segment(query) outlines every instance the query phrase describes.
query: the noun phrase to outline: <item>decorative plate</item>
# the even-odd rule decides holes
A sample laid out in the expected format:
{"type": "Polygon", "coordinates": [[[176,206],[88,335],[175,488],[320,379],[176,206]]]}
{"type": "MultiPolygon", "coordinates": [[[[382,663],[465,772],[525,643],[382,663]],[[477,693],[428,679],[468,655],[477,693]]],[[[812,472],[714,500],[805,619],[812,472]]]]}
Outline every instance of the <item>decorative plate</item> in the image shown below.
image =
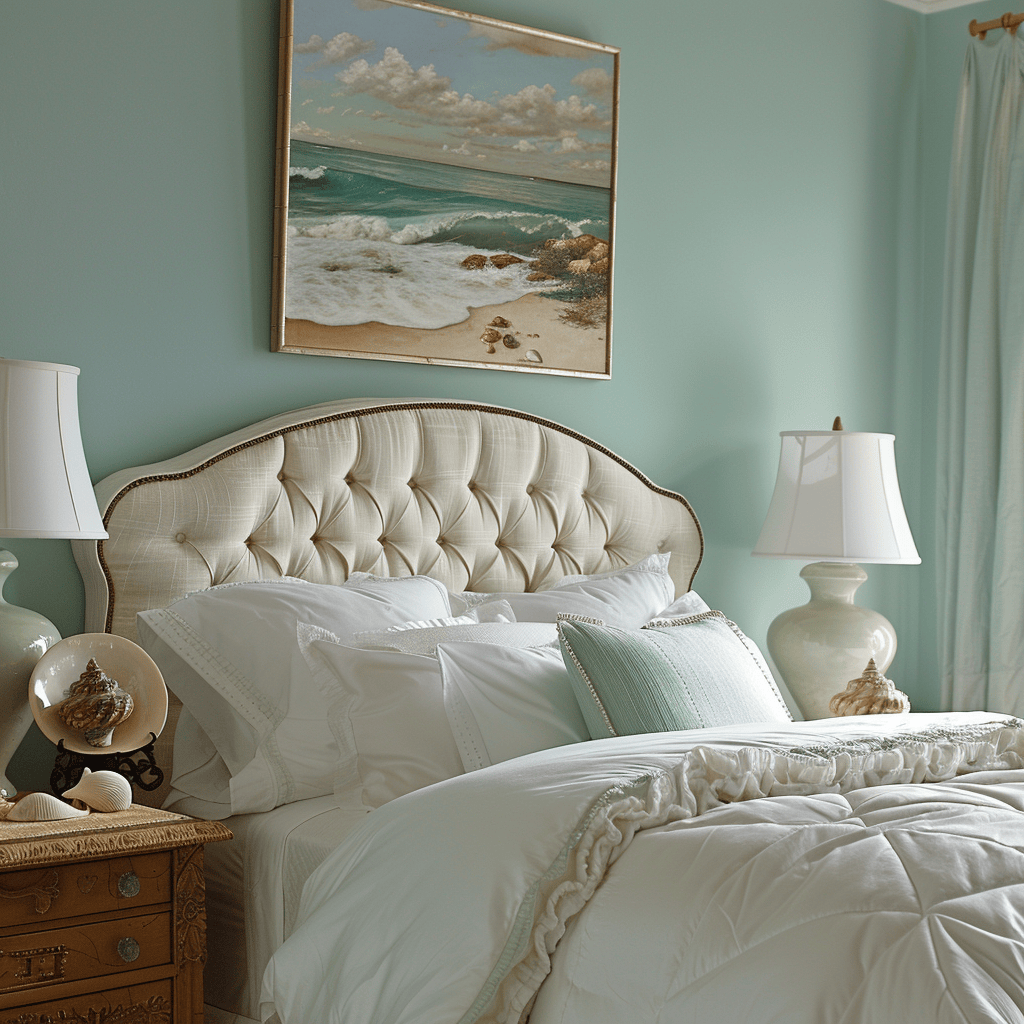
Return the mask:
{"type": "Polygon", "coordinates": [[[53,645],[36,664],[29,681],[29,702],[35,721],[45,736],[55,744],[62,739],[66,749],[82,754],[95,756],[135,750],[147,743],[151,732],[159,737],[166,721],[168,702],[166,687],[158,667],[143,649],[128,639],[109,633],[87,633],[68,637],[53,645]],[[69,688],[86,670],[90,659],[132,696],[135,706],[130,716],[114,728],[110,745],[102,747],[90,746],[82,732],[67,725],[58,716],[56,708],[68,695],[69,688]]]}

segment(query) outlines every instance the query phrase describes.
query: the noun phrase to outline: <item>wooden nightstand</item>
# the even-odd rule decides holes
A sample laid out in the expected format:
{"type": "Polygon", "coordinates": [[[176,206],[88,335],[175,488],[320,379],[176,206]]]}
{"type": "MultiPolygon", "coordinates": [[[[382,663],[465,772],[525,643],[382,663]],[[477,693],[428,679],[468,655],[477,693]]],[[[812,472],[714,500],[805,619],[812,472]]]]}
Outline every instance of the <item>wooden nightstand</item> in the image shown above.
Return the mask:
{"type": "Polygon", "coordinates": [[[129,810],[55,822],[21,823],[0,820],[0,1024],[203,1024],[203,967],[206,957],[206,924],[203,843],[230,838],[230,831],[218,822],[202,821],[134,804],[129,810]]]}

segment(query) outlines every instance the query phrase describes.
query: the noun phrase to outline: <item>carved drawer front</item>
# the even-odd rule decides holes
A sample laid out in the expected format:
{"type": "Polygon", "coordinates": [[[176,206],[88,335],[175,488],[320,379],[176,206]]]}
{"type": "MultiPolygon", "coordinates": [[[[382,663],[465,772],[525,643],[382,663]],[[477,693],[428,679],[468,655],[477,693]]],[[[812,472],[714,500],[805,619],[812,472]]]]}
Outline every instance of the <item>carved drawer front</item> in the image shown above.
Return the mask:
{"type": "Polygon", "coordinates": [[[172,884],[170,852],[148,854],[8,872],[0,876],[0,926],[33,925],[53,919],[167,903],[170,901],[172,884]]]}
{"type": "Polygon", "coordinates": [[[171,914],[165,913],[140,915],[91,924],[69,924],[60,929],[25,932],[0,938],[0,993],[9,993],[38,986],[116,974],[122,972],[171,963],[171,914]]]}
{"type": "Polygon", "coordinates": [[[0,1010],[0,1024],[172,1024],[172,980],[163,980],[153,983],[128,987],[105,992],[75,996],[47,1002],[39,1002],[11,1010],[0,1010]]]}

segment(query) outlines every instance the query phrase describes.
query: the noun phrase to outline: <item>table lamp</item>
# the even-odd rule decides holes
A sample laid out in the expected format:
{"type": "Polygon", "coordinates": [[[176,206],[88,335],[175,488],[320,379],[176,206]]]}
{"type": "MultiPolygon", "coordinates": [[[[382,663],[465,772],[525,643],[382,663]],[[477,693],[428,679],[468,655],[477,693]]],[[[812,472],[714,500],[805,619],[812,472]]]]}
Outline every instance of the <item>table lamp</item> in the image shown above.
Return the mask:
{"type": "Polygon", "coordinates": [[[806,560],[800,574],[812,592],[808,604],[781,613],[768,628],[767,645],[773,660],[805,719],[830,718],[829,701],[850,680],[861,676],[870,658],[883,674],[896,653],[896,633],[891,623],[876,611],[853,604],[855,591],[868,577],[858,563],[920,564],[901,498],[895,462],[894,434],[845,431],[838,416],[831,431],[783,431],[775,490],[754,552],[756,556],[806,560]]]}
{"type": "MultiPolygon", "coordinates": [[[[41,362],[0,359],[0,537],[106,539],[87,467],[80,434],[77,398],[78,367],[41,362]]],[[[0,549],[0,787],[10,793],[15,789],[6,777],[7,766],[33,720],[28,698],[29,679],[36,662],[61,636],[53,624],[39,613],[7,603],[2,596],[3,583],[19,563],[11,552],[0,549]]]]}

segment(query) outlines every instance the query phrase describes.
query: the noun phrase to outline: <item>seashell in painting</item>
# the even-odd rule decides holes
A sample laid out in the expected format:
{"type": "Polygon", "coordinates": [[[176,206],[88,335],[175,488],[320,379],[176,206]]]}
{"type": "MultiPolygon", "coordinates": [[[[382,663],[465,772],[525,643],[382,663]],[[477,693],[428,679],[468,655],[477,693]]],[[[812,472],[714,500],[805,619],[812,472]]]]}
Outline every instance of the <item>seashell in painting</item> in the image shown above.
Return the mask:
{"type": "Polygon", "coordinates": [[[130,782],[117,772],[102,770],[94,772],[85,767],[82,777],[76,785],[63,793],[63,797],[80,803],[93,810],[106,813],[127,810],[132,802],[132,791],[130,782]]]}
{"type": "Polygon", "coordinates": [[[877,670],[873,657],[869,662],[862,676],[849,682],[846,689],[834,695],[829,704],[829,708],[835,716],[846,716],[883,713],[894,714],[904,713],[910,711],[910,702],[908,696],[896,688],[894,683],[877,670]]]}
{"type": "Polygon", "coordinates": [[[87,742],[94,747],[110,746],[113,729],[130,716],[134,707],[133,697],[100,669],[95,659],[90,659],[85,671],[69,689],[69,696],[57,706],[57,715],[68,727],[82,731],[87,742]]]}
{"type": "Polygon", "coordinates": [[[50,821],[82,817],[89,814],[88,809],[78,809],[49,793],[43,792],[30,792],[15,802],[6,816],[8,821],[50,821]]]}

